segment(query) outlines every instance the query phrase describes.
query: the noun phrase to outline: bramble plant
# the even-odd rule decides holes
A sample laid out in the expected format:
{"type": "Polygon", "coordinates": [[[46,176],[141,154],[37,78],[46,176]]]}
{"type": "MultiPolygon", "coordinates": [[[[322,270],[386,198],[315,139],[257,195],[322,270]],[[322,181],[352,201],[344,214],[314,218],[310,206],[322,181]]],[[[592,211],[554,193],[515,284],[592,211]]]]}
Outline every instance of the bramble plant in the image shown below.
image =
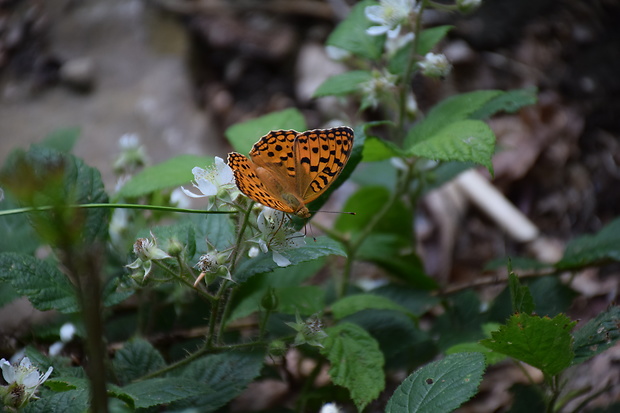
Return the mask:
{"type": "MultiPolygon", "coordinates": [[[[484,306],[472,289],[445,295],[436,281],[427,275],[415,250],[414,213],[422,195],[476,164],[493,172],[494,134],[484,120],[499,112],[514,112],[536,101],[535,90],[484,90],[452,96],[421,115],[412,92],[413,76],[446,77],[451,69],[447,58],[432,51],[450,30],[449,25],[424,29],[420,20],[425,9],[468,12],[480,2],[459,0],[453,6],[425,0],[363,1],[358,3],[327,39],[328,52],[357,69],[327,79],[315,92],[315,97],[341,96],[359,104],[360,113],[371,107],[382,120],[370,122],[354,119],[338,122],[355,125],[354,147],[344,170],[323,196],[310,204],[310,212],[319,210],[331,192],[349,178],[359,186],[341,208],[357,215],[339,215],[331,229],[311,223],[325,234],[308,240],[301,230],[306,221],[252,202],[237,189],[231,168],[221,159],[184,155],[147,167],[146,152],[134,136],[123,137],[122,153],[114,167],[124,183],[114,194],[106,193],[99,172],[69,153],[78,136],[78,130],[61,130],[27,151],[15,150],[0,171],[4,199],[0,205],[0,255],[1,305],[25,295],[36,309],[58,311],[53,326],[36,329],[30,342],[24,338],[23,360],[1,361],[5,384],[0,391],[5,408],[29,412],[154,410],[215,412],[236,398],[250,383],[277,376],[297,390],[294,411],[338,411],[338,406],[394,412],[451,412],[476,394],[486,367],[510,358],[540,369],[545,380],[514,390],[528,395],[529,411],[559,412],[583,392],[566,393],[563,380],[569,367],[582,363],[618,342],[620,307],[609,308],[574,332],[575,322],[562,313],[570,304],[571,290],[559,281],[559,273],[620,261],[620,220],[614,221],[599,233],[572,240],[559,263],[530,265],[533,281],[525,285],[510,271],[505,292],[484,306]],[[389,276],[378,286],[363,287],[358,262],[372,262],[389,276]],[[386,389],[386,373],[397,368],[412,373],[395,391],[386,389]],[[303,374],[288,355],[294,352],[312,362],[312,370],[303,374]],[[443,315],[432,317],[430,330],[419,322],[434,307],[443,307],[443,315]],[[206,208],[188,210],[181,194],[198,199],[206,208]],[[327,369],[331,383],[318,386],[317,377],[327,369]],[[386,407],[376,400],[385,391],[390,392],[386,407]],[[43,347],[47,342],[57,341],[48,352],[43,347]],[[324,275],[306,283],[320,271],[324,275]]],[[[234,149],[245,155],[259,136],[275,129],[308,130],[300,111],[288,109],[229,127],[226,135],[234,149]]],[[[588,394],[578,410],[597,394],[588,394]]]]}

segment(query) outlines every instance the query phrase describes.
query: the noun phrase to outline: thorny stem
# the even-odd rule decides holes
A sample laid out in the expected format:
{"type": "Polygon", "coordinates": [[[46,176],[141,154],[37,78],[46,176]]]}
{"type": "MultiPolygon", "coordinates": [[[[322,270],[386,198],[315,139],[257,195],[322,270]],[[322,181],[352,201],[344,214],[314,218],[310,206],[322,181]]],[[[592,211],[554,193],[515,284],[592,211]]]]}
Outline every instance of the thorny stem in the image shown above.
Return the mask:
{"type": "Polygon", "coordinates": [[[193,286],[193,284],[188,281],[183,277],[171,269],[166,265],[162,263],[157,260],[152,261],[161,268],[167,272],[177,280],[196,291],[200,294],[201,297],[206,299],[211,303],[215,302],[216,298],[211,295],[207,292],[193,286]]]}

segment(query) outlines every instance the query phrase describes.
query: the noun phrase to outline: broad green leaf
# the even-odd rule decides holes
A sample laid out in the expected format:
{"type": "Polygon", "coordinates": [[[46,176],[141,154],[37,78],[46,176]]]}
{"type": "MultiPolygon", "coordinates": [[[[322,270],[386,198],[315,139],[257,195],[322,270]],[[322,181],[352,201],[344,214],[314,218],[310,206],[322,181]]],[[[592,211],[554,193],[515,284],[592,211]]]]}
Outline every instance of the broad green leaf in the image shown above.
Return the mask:
{"type": "Polygon", "coordinates": [[[8,304],[21,296],[12,286],[11,284],[7,283],[2,283],[0,286],[0,308],[8,304]]]}
{"type": "Polygon", "coordinates": [[[385,385],[385,378],[383,370],[384,359],[377,343],[365,330],[352,323],[342,323],[324,330],[329,335],[323,342],[324,347],[320,351],[331,363],[329,374],[335,384],[347,388],[357,408],[360,412],[372,401],[378,397],[385,385]]]}
{"type": "Polygon", "coordinates": [[[491,100],[501,95],[503,92],[496,90],[483,90],[461,94],[445,99],[431,109],[425,118],[414,126],[407,134],[404,144],[404,148],[407,149],[419,142],[428,139],[453,122],[470,119],[473,114],[491,100]]]}
{"type": "Polygon", "coordinates": [[[56,392],[59,392],[77,389],[83,390],[87,390],[89,387],[89,383],[88,379],[84,378],[67,376],[61,376],[50,378],[44,382],[45,386],[56,392]]]}
{"type": "Polygon", "coordinates": [[[280,289],[299,286],[302,282],[316,274],[324,265],[325,260],[320,258],[315,260],[301,263],[297,265],[276,269],[269,273],[256,275],[238,287],[234,296],[235,304],[234,308],[227,322],[243,317],[248,316],[259,309],[260,302],[264,294],[271,288],[280,289]]]}
{"type": "Polygon", "coordinates": [[[198,215],[194,214],[189,218],[195,228],[196,236],[196,249],[200,252],[205,252],[210,248],[206,241],[208,240],[209,244],[214,247],[219,251],[223,251],[231,247],[235,241],[236,233],[236,229],[230,215],[219,214],[198,215]]]}
{"type": "Polygon", "coordinates": [[[360,84],[368,81],[373,78],[371,72],[362,70],[355,70],[336,75],[329,78],[320,85],[314,93],[312,97],[319,97],[335,95],[336,96],[351,94],[360,91],[360,84]]]}
{"type": "Polygon", "coordinates": [[[440,42],[454,26],[446,25],[438,26],[422,30],[420,34],[419,43],[417,53],[422,56],[430,52],[434,48],[436,44],[440,42]]]}
{"type": "Polygon", "coordinates": [[[249,152],[252,146],[263,136],[273,130],[284,130],[293,129],[301,132],[307,130],[307,124],[301,112],[294,108],[290,108],[277,112],[275,112],[231,126],[224,132],[227,138],[233,147],[235,151],[245,154],[249,152]]]}
{"type": "Polygon", "coordinates": [[[37,206],[52,207],[52,210],[29,214],[28,217],[39,235],[45,240],[55,246],[62,244],[66,248],[80,246],[84,248],[95,241],[106,238],[108,233],[109,210],[103,208],[91,209],[82,209],[66,208],[71,205],[93,203],[107,203],[108,199],[99,171],[86,165],[83,161],[72,155],[41,146],[34,145],[26,152],[19,150],[12,153],[0,173],[0,185],[14,196],[22,206],[37,206]]]}
{"type": "Polygon", "coordinates": [[[178,377],[173,380],[169,378],[155,378],[137,382],[122,387],[122,390],[133,399],[136,408],[145,408],[162,404],[166,404],[183,399],[200,395],[211,390],[206,386],[190,379],[178,377]]]}
{"type": "Polygon", "coordinates": [[[75,127],[71,128],[65,128],[54,131],[45,137],[43,141],[37,144],[37,145],[53,149],[58,151],[67,153],[71,152],[80,135],[81,131],[79,127],[75,127]]]}
{"type": "Polygon", "coordinates": [[[620,306],[613,306],[598,315],[581,328],[574,333],[574,344],[575,358],[572,364],[579,364],[617,344],[620,338],[620,306]]]}
{"type": "MultiPolygon", "coordinates": [[[[356,216],[348,215],[340,215],[335,223],[335,227],[339,232],[355,234],[363,231],[366,227],[382,209],[391,195],[388,189],[378,186],[362,187],[348,199],[342,210],[355,212],[356,216]]],[[[383,217],[381,221],[374,227],[373,232],[380,233],[392,234],[407,240],[411,240],[412,230],[412,217],[403,203],[397,200],[392,207],[383,217]]]]}
{"type": "Polygon", "coordinates": [[[493,132],[486,123],[475,120],[463,120],[449,124],[426,138],[417,141],[407,148],[408,152],[413,155],[430,159],[446,161],[454,161],[473,162],[484,166],[493,174],[493,167],[491,159],[494,152],[495,140],[495,136],[493,132]]]}
{"type": "Polygon", "coordinates": [[[534,279],[527,284],[534,300],[537,315],[541,316],[554,317],[559,314],[567,311],[571,305],[574,299],[578,294],[556,276],[547,276],[534,279]]]}
{"type": "Polygon", "coordinates": [[[370,261],[385,269],[394,276],[404,281],[407,285],[426,290],[436,289],[438,285],[435,280],[428,276],[425,271],[422,262],[415,252],[410,250],[408,247],[411,238],[407,238],[386,232],[387,233],[372,233],[365,238],[358,251],[357,256],[359,260],[370,261]]]}
{"type": "MultiPolygon", "coordinates": [[[[316,237],[316,241],[308,239],[305,246],[298,248],[286,250],[282,254],[291,261],[291,266],[304,262],[331,255],[347,256],[340,243],[324,236],[316,237]]],[[[280,268],[273,260],[271,250],[267,254],[261,254],[255,258],[247,259],[241,263],[232,278],[237,282],[242,283],[252,276],[257,274],[269,272],[274,270],[280,268]]]]}
{"type": "MultiPolygon", "coordinates": [[[[30,224],[26,213],[13,215],[0,216],[0,234],[4,234],[0,239],[0,252],[18,252],[32,255],[40,244],[40,240],[30,224]]],[[[15,209],[21,207],[14,198],[7,192],[4,199],[0,204],[0,211],[15,209]]]]}
{"type": "Polygon", "coordinates": [[[165,362],[161,354],[146,340],[139,338],[133,338],[125,343],[123,347],[115,353],[113,361],[113,366],[115,374],[120,383],[125,384],[137,379],[147,374],[165,367],[165,362]]]}
{"type": "Polygon", "coordinates": [[[477,342],[466,342],[457,344],[445,350],[446,355],[461,353],[479,353],[484,355],[486,365],[494,365],[504,360],[508,357],[501,353],[495,352],[488,348],[477,342]]]}
{"type": "Polygon", "coordinates": [[[413,316],[407,309],[387,298],[372,294],[356,294],[341,299],[332,304],[332,310],[334,317],[338,320],[360,311],[368,309],[383,310],[391,310],[403,313],[409,316],[413,316]]]}
{"type": "MultiPolygon", "coordinates": [[[[215,412],[238,395],[258,376],[263,365],[264,353],[260,352],[227,352],[219,354],[212,355],[196,360],[180,371],[174,371],[174,380],[181,378],[193,381],[196,387],[200,386],[203,390],[202,394],[173,403],[170,410],[179,410],[190,407],[204,413],[215,412]]],[[[169,383],[172,378],[168,378],[169,383]]]]}
{"type": "Polygon", "coordinates": [[[334,46],[352,53],[363,58],[367,58],[372,60],[376,60],[380,58],[383,51],[383,45],[385,40],[385,36],[371,36],[366,33],[366,29],[376,24],[369,21],[365,15],[365,7],[372,5],[378,5],[377,1],[365,0],[356,4],[346,18],[335,29],[330,35],[325,43],[329,46],[334,46]]]}
{"type": "Polygon", "coordinates": [[[29,403],[22,411],[25,413],[41,413],[58,412],[87,413],[89,406],[89,393],[87,389],[82,389],[78,390],[71,390],[52,394],[29,403]]]}
{"type": "Polygon", "coordinates": [[[376,137],[367,137],[363,152],[363,162],[375,162],[380,161],[394,157],[402,156],[406,156],[406,153],[392,142],[386,141],[376,137]]]}
{"type": "MultiPolygon", "coordinates": [[[[214,157],[209,157],[185,154],[174,157],[156,165],[150,166],[145,168],[126,182],[120,190],[118,196],[122,198],[135,198],[147,195],[153,192],[173,187],[178,187],[182,185],[187,185],[193,178],[192,169],[195,167],[206,168],[212,165],[214,161],[214,157]]],[[[193,189],[189,186],[187,189],[193,189]]]]}
{"type": "Polygon", "coordinates": [[[398,180],[398,174],[396,168],[392,165],[391,161],[386,159],[385,161],[369,162],[365,163],[359,168],[355,172],[351,177],[352,181],[360,186],[380,186],[385,188],[391,192],[395,191],[398,180]]]}
{"type": "MultiPolygon", "coordinates": [[[[195,255],[196,247],[196,234],[194,228],[193,222],[188,220],[186,221],[181,221],[172,225],[160,226],[148,230],[144,230],[139,233],[139,237],[150,238],[150,233],[154,234],[157,241],[157,246],[163,250],[168,251],[171,243],[176,241],[183,245],[189,258],[193,257],[195,255]]],[[[220,215],[226,217],[226,215],[220,215]]]]}
{"type": "Polygon", "coordinates": [[[35,308],[42,311],[56,310],[62,313],[74,313],[79,311],[75,288],[69,281],[66,276],[54,266],[46,262],[24,254],[10,253],[0,253],[0,280],[11,284],[16,292],[27,297],[35,308]]]}
{"type": "Polygon", "coordinates": [[[346,317],[341,322],[354,323],[370,334],[378,343],[385,360],[384,371],[395,369],[411,369],[431,360],[437,355],[437,349],[430,334],[418,328],[415,320],[409,315],[391,310],[370,309],[357,312],[346,317]]]}
{"type": "Polygon", "coordinates": [[[617,218],[597,233],[593,235],[585,235],[570,241],[566,247],[563,258],[555,265],[557,269],[561,270],[576,269],[596,265],[607,262],[615,262],[620,261],[620,218],[617,218]]]}
{"type": "Polygon", "coordinates": [[[409,376],[396,390],[386,406],[386,413],[399,413],[403,412],[414,413],[446,413],[451,412],[468,400],[476,393],[485,368],[484,357],[481,353],[456,353],[448,356],[441,360],[426,365],[409,376]]]}
{"type": "Polygon", "coordinates": [[[527,88],[508,91],[490,100],[477,110],[471,114],[471,119],[486,119],[495,114],[501,111],[504,112],[513,113],[525,106],[534,105],[537,101],[537,88],[527,88]]]}
{"type": "Polygon", "coordinates": [[[440,303],[440,298],[428,291],[422,291],[419,289],[395,283],[390,283],[375,289],[371,290],[372,294],[379,295],[388,298],[394,302],[408,309],[413,314],[417,316],[421,316],[435,306],[440,303]]]}
{"type": "Polygon", "coordinates": [[[485,337],[481,326],[487,322],[486,315],[481,312],[481,304],[479,296],[470,289],[450,297],[448,301],[444,301],[445,312],[438,317],[432,327],[431,332],[434,336],[438,336],[437,344],[440,349],[444,350],[459,343],[475,341],[485,337]]]}
{"type": "Polygon", "coordinates": [[[534,310],[534,301],[528,287],[520,283],[518,278],[510,268],[509,279],[509,289],[510,289],[513,312],[520,313],[532,314],[534,310]]]}
{"type": "Polygon", "coordinates": [[[294,314],[298,313],[303,316],[309,316],[323,310],[325,303],[325,290],[317,286],[291,286],[276,289],[275,291],[279,301],[278,312],[285,314],[294,314]]]}
{"type": "Polygon", "coordinates": [[[492,338],[480,341],[488,348],[529,364],[539,369],[549,376],[554,376],[570,366],[574,357],[573,346],[573,338],[570,333],[576,322],[572,322],[566,315],[560,314],[553,318],[533,316],[525,314],[515,314],[497,331],[492,333],[492,338]]]}

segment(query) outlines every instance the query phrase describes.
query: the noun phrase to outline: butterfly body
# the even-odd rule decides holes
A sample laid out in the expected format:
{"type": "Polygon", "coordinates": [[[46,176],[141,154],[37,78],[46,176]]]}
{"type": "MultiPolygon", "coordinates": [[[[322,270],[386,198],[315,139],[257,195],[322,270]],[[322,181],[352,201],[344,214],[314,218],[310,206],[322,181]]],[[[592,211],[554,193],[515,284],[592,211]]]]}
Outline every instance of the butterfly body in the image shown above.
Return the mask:
{"type": "Polygon", "coordinates": [[[344,168],[352,150],[354,134],[351,128],[343,126],[329,129],[321,129],[299,132],[292,130],[271,131],[255,144],[247,157],[235,152],[228,154],[228,164],[232,168],[238,188],[251,199],[266,206],[304,218],[309,218],[311,215],[306,205],[320,196],[336,179],[344,168]]]}

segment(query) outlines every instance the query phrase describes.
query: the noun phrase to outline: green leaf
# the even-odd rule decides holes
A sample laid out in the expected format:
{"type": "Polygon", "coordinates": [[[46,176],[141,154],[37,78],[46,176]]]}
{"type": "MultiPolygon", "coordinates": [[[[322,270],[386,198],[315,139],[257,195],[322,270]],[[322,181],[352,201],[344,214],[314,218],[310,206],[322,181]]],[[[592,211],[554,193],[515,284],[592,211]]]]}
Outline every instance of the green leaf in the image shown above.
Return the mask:
{"type": "MultiPolygon", "coordinates": [[[[0,239],[0,251],[5,252],[18,252],[32,255],[40,244],[40,240],[30,224],[26,214],[17,214],[15,215],[0,216],[0,233],[4,235],[0,239]]],[[[0,204],[0,211],[2,211],[19,208],[21,207],[10,193],[5,193],[5,199],[0,204]]]]}
{"type": "Polygon", "coordinates": [[[235,293],[234,298],[236,303],[228,321],[229,322],[242,317],[248,316],[259,309],[260,302],[264,294],[270,289],[283,289],[287,287],[295,287],[314,275],[324,266],[325,259],[320,259],[304,262],[297,265],[276,269],[269,273],[256,275],[240,286],[235,293]]]}
{"type": "Polygon", "coordinates": [[[38,413],[61,412],[73,412],[78,413],[87,412],[89,407],[89,393],[87,389],[82,389],[78,390],[71,390],[50,395],[30,403],[22,411],[25,413],[38,413]]]}
{"type": "Polygon", "coordinates": [[[372,401],[378,397],[385,385],[385,378],[383,370],[384,359],[377,342],[363,329],[352,323],[342,323],[324,330],[329,335],[323,342],[324,347],[320,350],[323,355],[327,357],[331,364],[329,374],[335,384],[347,388],[357,408],[360,412],[372,401]]]}
{"type": "Polygon", "coordinates": [[[510,289],[513,312],[520,313],[532,314],[534,310],[534,301],[528,287],[520,284],[518,277],[510,269],[509,278],[509,289],[510,289]]]}
{"type": "Polygon", "coordinates": [[[496,90],[485,90],[461,94],[446,99],[433,107],[424,119],[415,125],[408,133],[404,144],[404,148],[409,148],[421,141],[428,139],[453,122],[470,119],[473,114],[491,100],[501,95],[503,92],[496,90]]]}
{"type": "Polygon", "coordinates": [[[245,154],[249,152],[253,145],[263,136],[273,130],[286,130],[291,129],[299,131],[304,131],[308,128],[302,113],[298,110],[294,108],[290,108],[278,112],[274,112],[263,116],[233,125],[226,130],[225,134],[235,151],[245,154]]]}
{"type": "MultiPolygon", "coordinates": [[[[316,237],[316,241],[312,240],[308,240],[305,246],[298,248],[286,250],[283,254],[290,260],[292,266],[304,262],[331,255],[347,256],[341,244],[325,236],[316,237]]],[[[232,278],[237,282],[242,283],[252,276],[257,274],[269,272],[274,270],[280,268],[273,260],[271,251],[255,258],[247,259],[241,263],[232,278]]]]}
{"type": "MultiPolygon", "coordinates": [[[[506,359],[506,355],[494,351],[484,346],[477,341],[475,342],[466,342],[457,344],[445,350],[445,355],[466,352],[474,352],[483,354],[485,357],[485,361],[486,365],[492,365],[500,362],[506,359]]],[[[501,324],[495,323],[485,323],[482,327],[485,337],[490,338],[493,331],[498,330],[501,324]]]]}
{"type": "Polygon", "coordinates": [[[70,128],[65,128],[54,131],[45,137],[43,141],[37,144],[37,145],[67,153],[71,152],[80,135],[81,131],[79,127],[74,127],[70,128]]]}
{"type": "Polygon", "coordinates": [[[327,39],[326,44],[330,46],[334,46],[343,49],[363,58],[374,60],[379,59],[382,55],[385,36],[371,36],[366,33],[366,29],[376,24],[369,21],[365,15],[365,7],[372,5],[378,5],[377,1],[365,0],[356,4],[346,18],[335,29],[327,39]]]}
{"type": "Polygon", "coordinates": [[[428,291],[423,291],[412,287],[394,283],[389,283],[371,291],[373,294],[382,296],[388,298],[394,302],[408,309],[408,311],[417,316],[421,316],[435,306],[440,303],[440,298],[428,291]]]}
{"type": "Polygon", "coordinates": [[[139,338],[133,338],[125,343],[123,347],[115,353],[113,364],[115,374],[120,383],[128,383],[150,373],[165,367],[165,362],[161,354],[146,340],[139,338]]]}
{"type": "Polygon", "coordinates": [[[303,316],[308,316],[314,314],[323,310],[325,303],[325,290],[317,286],[293,286],[275,289],[279,301],[278,312],[286,314],[294,314],[298,313],[303,316]]]}
{"type": "Polygon", "coordinates": [[[620,217],[605,226],[598,234],[590,235],[585,235],[570,241],[566,247],[563,258],[554,266],[558,269],[563,270],[576,269],[608,262],[616,262],[620,261],[620,217]]]}
{"type": "Polygon", "coordinates": [[[69,281],[66,276],[54,266],[46,262],[24,254],[12,253],[0,253],[0,280],[11,284],[18,293],[27,297],[35,308],[42,311],[56,310],[62,313],[74,313],[79,311],[75,288],[69,281]]]}
{"type": "Polygon", "coordinates": [[[403,313],[409,316],[414,316],[407,309],[387,298],[372,294],[356,294],[341,299],[332,304],[332,310],[334,317],[338,320],[360,311],[368,309],[383,310],[391,310],[403,313]]]}
{"type": "Polygon", "coordinates": [[[104,239],[108,234],[109,211],[103,208],[93,209],[67,209],[69,205],[95,203],[107,203],[108,199],[99,171],[86,165],[83,161],[70,154],[64,153],[45,147],[33,145],[28,152],[16,151],[11,154],[0,174],[0,185],[12,193],[22,206],[52,206],[52,210],[29,214],[28,217],[40,236],[53,245],[87,245],[96,240],[104,239]]]}
{"type": "Polygon", "coordinates": [[[118,196],[122,198],[135,198],[147,195],[153,192],[172,187],[178,187],[189,183],[193,179],[192,168],[197,167],[205,168],[212,165],[214,161],[214,157],[209,157],[185,154],[174,157],[156,165],[150,166],[145,168],[126,182],[120,190],[118,196]]]}
{"type": "Polygon", "coordinates": [[[485,366],[483,354],[477,353],[458,353],[446,357],[442,360],[431,363],[418,370],[408,377],[396,390],[386,406],[386,413],[398,413],[402,412],[417,413],[446,413],[451,412],[468,400],[475,394],[481,381],[485,366]]]}
{"type": "Polygon", "coordinates": [[[440,42],[454,26],[446,25],[438,26],[426,29],[421,31],[419,41],[417,53],[422,56],[427,54],[434,48],[436,44],[440,42]]]}
{"type": "Polygon", "coordinates": [[[566,315],[560,314],[553,318],[533,316],[525,314],[516,314],[511,316],[506,325],[500,327],[499,331],[493,332],[491,339],[482,340],[481,343],[488,348],[529,364],[539,369],[549,376],[555,376],[570,365],[574,357],[573,346],[573,339],[570,332],[577,322],[572,322],[566,315]]]}
{"type": "Polygon", "coordinates": [[[435,336],[439,336],[437,344],[442,351],[459,343],[475,341],[485,337],[481,327],[486,321],[486,314],[481,313],[481,304],[479,296],[471,290],[467,290],[450,297],[448,301],[444,301],[445,312],[438,317],[431,329],[431,333],[435,336]]]}
{"type": "Polygon", "coordinates": [[[373,78],[371,72],[362,70],[355,70],[336,75],[329,78],[320,85],[314,93],[312,97],[335,96],[345,95],[361,91],[360,90],[360,84],[368,81],[373,78]]]}
{"type": "Polygon", "coordinates": [[[197,396],[210,390],[207,386],[201,384],[189,379],[183,378],[176,378],[172,380],[169,378],[154,378],[123,386],[122,390],[133,399],[135,408],[145,408],[158,405],[165,404],[190,397],[197,396]]]}
{"type": "Polygon", "coordinates": [[[514,90],[505,92],[488,101],[481,107],[471,114],[471,119],[486,119],[501,111],[509,113],[513,113],[525,106],[534,105],[537,101],[537,89],[533,87],[531,88],[514,90]]]}
{"type": "Polygon", "coordinates": [[[437,349],[430,335],[425,331],[420,330],[416,325],[417,321],[410,316],[403,313],[390,310],[369,309],[357,312],[346,317],[343,321],[356,324],[371,335],[378,343],[385,360],[384,372],[394,369],[411,369],[428,361],[437,355],[437,349]]]}
{"type": "Polygon", "coordinates": [[[368,137],[364,146],[363,153],[363,162],[375,162],[380,161],[394,157],[402,156],[406,156],[406,153],[392,142],[386,141],[376,137],[368,137]]]}
{"type": "Polygon", "coordinates": [[[194,214],[189,218],[195,227],[196,237],[196,250],[203,252],[208,250],[208,246],[206,240],[219,251],[223,251],[231,247],[235,241],[236,234],[235,227],[230,215],[217,214],[198,215],[194,214]]]}
{"type": "Polygon", "coordinates": [[[407,148],[408,152],[412,155],[432,159],[446,161],[455,161],[474,162],[484,166],[493,174],[492,156],[494,152],[495,136],[493,132],[486,123],[475,120],[463,120],[449,124],[435,133],[422,140],[419,140],[407,148]]]}
{"type": "Polygon", "coordinates": [[[202,385],[203,393],[198,396],[192,397],[173,403],[170,410],[178,410],[191,407],[201,412],[206,413],[217,411],[240,393],[258,376],[263,365],[264,352],[228,352],[220,354],[212,355],[196,360],[180,371],[175,371],[175,379],[182,378],[193,381],[195,386],[202,385]]]}
{"type": "Polygon", "coordinates": [[[574,333],[574,344],[575,358],[573,361],[573,365],[581,363],[604,351],[613,346],[620,340],[620,306],[614,306],[599,314],[580,329],[574,333]]]}
{"type": "MultiPolygon", "coordinates": [[[[78,389],[83,390],[87,390],[89,387],[89,383],[88,379],[76,377],[66,376],[62,376],[50,378],[44,382],[45,386],[56,392],[61,392],[65,391],[78,389]]],[[[42,370],[39,368],[40,372],[42,370]]]]}

